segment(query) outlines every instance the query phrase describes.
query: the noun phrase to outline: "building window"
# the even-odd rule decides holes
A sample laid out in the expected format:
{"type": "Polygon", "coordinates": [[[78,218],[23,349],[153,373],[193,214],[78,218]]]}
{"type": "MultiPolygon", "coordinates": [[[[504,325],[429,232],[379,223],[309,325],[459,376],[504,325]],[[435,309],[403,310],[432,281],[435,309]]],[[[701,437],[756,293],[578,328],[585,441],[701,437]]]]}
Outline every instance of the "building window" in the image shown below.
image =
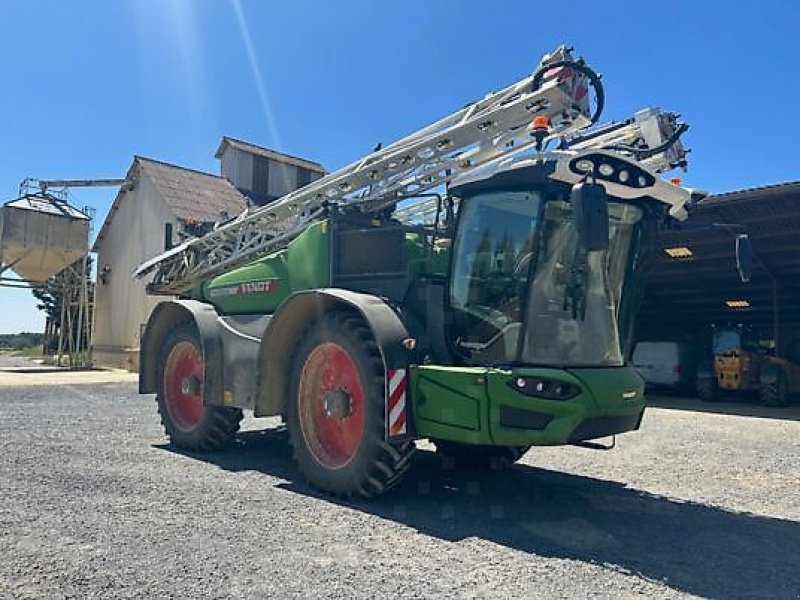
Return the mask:
{"type": "Polygon", "coordinates": [[[312,180],[312,173],[310,169],[299,167],[297,170],[297,187],[300,188],[304,186],[309,184],[312,180]]]}
{"type": "Polygon", "coordinates": [[[166,223],[164,230],[164,251],[170,250],[173,246],[173,227],[172,223],[166,223]]]}
{"type": "Polygon", "coordinates": [[[262,157],[253,157],[253,176],[251,190],[251,196],[258,204],[262,204],[270,196],[270,162],[266,159],[262,157]]]}

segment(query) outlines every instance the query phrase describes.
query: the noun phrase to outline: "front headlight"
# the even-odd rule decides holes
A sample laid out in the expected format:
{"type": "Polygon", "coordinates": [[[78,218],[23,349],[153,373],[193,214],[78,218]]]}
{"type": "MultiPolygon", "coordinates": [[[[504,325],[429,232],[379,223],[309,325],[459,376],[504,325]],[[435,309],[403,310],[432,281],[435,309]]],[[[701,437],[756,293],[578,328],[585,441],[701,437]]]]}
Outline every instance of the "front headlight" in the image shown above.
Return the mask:
{"type": "Polygon", "coordinates": [[[577,385],[567,382],[532,376],[517,376],[508,381],[507,385],[516,391],[527,396],[535,397],[553,400],[568,400],[580,394],[581,390],[577,385]]]}

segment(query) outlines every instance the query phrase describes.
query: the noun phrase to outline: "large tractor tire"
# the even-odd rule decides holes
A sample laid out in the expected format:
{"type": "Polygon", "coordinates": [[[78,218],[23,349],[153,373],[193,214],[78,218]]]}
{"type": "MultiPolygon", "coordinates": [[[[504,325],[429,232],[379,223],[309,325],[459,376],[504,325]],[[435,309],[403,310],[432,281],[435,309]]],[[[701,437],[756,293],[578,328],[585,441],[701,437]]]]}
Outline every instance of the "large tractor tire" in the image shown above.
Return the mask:
{"type": "Polygon", "coordinates": [[[715,402],[719,400],[720,396],[720,391],[714,378],[706,377],[698,377],[696,383],[696,389],[697,395],[702,401],[709,402],[715,402]]]}
{"type": "Polygon", "coordinates": [[[389,442],[385,440],[385,380],[383,363],[371,332],[360,317],[339,311],[310,324],[298,346],[293,361],[286,417],[294,457],[300,471],[312,486],[338,497],[373,497],[381,494],[397,484],[408,470],[415,447],[413,441],[389,442]]]}
{"type": "Polygon", "coordinates": [[[788,382],[785,374],[783,370],[777,370],[775,377],[773,382],[766,383],[762,383],[759,390],[760,397],[762,401],[766,406],[775,407],[784,407],[789,405],[789,399],[788,382]]]}
{"type": "Polygon", "coordinates": [[[529,446],[518,447],[474,445],[441,440],[433,440],[436,451],[448,464],[458,468],[473,468],[480,469],[501,470],[509,467],[519,460],[530,448],[529,446]]]}
{"type": "Polygon", "coordinates": [[[165,432],[174,446],[191,451],[211,451],[219,449],[231,441],[239,429],[242,413],[240,409],[225,407],[203,405],[203,361],[200,337],[193,322],[180,322],[166,335],[159,357],[156,401],[165,432]]]}

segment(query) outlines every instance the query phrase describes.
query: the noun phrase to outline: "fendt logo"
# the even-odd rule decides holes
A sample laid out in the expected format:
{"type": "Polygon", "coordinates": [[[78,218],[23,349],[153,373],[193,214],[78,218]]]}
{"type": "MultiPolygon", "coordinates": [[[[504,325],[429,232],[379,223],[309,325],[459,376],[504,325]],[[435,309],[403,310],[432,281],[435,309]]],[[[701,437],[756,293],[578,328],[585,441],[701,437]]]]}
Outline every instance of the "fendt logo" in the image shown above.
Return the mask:
{"type": "Polygon", "coordinates": [[[280,284],[279,280],[264,280],[260,281],[254,281],[241,283],[238,292],[239,295],[250,294],[262,294],[271,293],[275,291],[279,288],[280,284]]]}
{"type": "Polygon", "coordinates": [[[268,294],[277,291],[280,287],[280,280],[272,279],[270,280],[261,280],[245,282],[232,286],[221,287],[210,290],[210,297],[231,296],[262,294],[268,294]]]}

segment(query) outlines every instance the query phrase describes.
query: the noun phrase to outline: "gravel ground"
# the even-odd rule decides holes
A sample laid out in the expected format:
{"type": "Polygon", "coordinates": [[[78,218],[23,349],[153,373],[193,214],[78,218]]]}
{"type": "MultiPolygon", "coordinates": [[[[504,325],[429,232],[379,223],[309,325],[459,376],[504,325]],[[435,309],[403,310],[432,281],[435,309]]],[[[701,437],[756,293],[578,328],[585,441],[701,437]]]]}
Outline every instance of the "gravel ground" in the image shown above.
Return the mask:
{"type": "Polygon", "coordinates": [[[92,384],[131,382],[138,382],[138,374],[116,369],[78,369],[72,370],[66,367],[57,367],[34,362],[30,358],[14,356],[0,352],[0,388],[39,385],[53,385],[57,386],[94,383],[92,384]]]}
{"type": "Polygon", "coordinates": [[[621,437],[616,451],[596,452],[575,448],[533,449],[519,465],[500,475],[446,470],[424,444],[411,474],[396,492],[372,502],[340,503],[317,495],[299,479],[290,458],[286,436],[274,421],[248,419],[234,449],[200,457],[173,452],[165,443],[151,397],[137,397],[134,384],[0,387],[0,598],[109,597],[113,598],[288,597],[329,598],[516,597],[523,598],[632,597],[797,598],[800,594],[800,428],[796,410],[783,419],[650,408],[640,432],[621,437]]]}
{"type": "Polygon", "coordinates": [[[32,362],[30,358],[21,356],[15,356],[9,353],[4,352],[0,352],[0,369],[10,368],[14,369],[19,368],[29,368],[34,367],[37,365],[32,362]]]}

